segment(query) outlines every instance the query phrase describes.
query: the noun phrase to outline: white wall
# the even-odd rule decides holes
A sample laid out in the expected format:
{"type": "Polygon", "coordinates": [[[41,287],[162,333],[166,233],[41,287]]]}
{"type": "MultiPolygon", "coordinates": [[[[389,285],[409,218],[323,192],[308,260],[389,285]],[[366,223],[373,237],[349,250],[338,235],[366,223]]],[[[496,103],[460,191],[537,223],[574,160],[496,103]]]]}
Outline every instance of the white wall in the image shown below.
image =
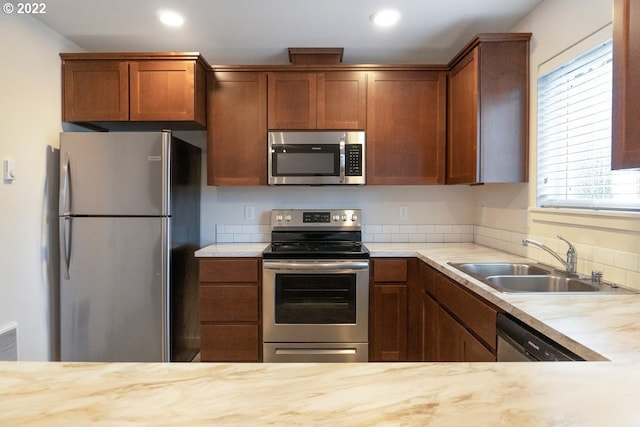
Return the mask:
{"type": "Polygon", "coordinates": [[[0,18],[0,49],[3,55],[0,76],[0,161],[9,158],[15,161],[18,178],[12,183],[0,182],[0,329],[9,322],[18,322],[18,359],[23,360],[48,360],[55,349],[50,342],[50,288],[55,285],[57,266],[48,264],[48,259],[55,256],[56,248],[48,248],[49,236],[47,222],[54,218],[46,213],[55,198],[47,198],[46,167],[56,162],[50,147],[58,147],[58,134],[61,130],[60,51],[80,51],[77,47],[29,16],[1,13],[0,18]]]}
{"type": "Polygon", "coordinates": [[[605,279],[640,289],[640,215],[559,209],[537,209],[535,197],[536,165],[537,94],[537,79],[539,66],[609,24],[612,19],[612,0],[545,0],[537,8],[515,27],[513,31],[532,32],[530,82],[530,184],[525,184],[480,187],[475,189],[476,211],[476,224],[480,225],[480,236],[476,236],[476,241],[558,265],[556,261],[537,248],[524,249],[520,243],[522,238],[527,235],[543,241],[560,253],[566,252],[567,246],[556,238],[557,233],[577,244],[578,252],[578,270],[588,275],[593,269],[603,270],[605,279]]]}

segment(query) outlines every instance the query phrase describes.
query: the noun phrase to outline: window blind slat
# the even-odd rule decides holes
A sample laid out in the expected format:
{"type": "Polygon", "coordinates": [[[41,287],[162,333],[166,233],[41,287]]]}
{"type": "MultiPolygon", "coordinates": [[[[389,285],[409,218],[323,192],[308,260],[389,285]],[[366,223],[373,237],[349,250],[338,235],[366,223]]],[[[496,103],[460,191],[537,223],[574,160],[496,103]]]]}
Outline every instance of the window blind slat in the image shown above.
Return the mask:
{"type": "Polygon", "coordinates": [[[640,209],[640,171],[611,171],[612,54],[612,43],[610,39],[538,79],[538,190],[537,197],[538,207],[564,207],[598,209],[640,209]]]}

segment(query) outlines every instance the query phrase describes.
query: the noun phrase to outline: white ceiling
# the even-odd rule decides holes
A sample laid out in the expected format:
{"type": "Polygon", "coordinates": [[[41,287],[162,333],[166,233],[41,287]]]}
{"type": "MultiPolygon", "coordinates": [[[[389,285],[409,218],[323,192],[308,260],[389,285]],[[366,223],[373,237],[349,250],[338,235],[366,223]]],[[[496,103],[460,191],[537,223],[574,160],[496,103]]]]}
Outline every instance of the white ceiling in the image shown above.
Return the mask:
{"type": "Polygon", "coordinates": [[[288,64],[287,47],[344,47],[344,64],[382,63],[445,63],[477,33],[509,31],[543,0],[236,0],[46,0],[46,14],[33,16],[88,51],[199,51],[211,64],[288,64]],[[379,8],[397,8],[403,14],[400,21],[394,28],[378,29],[371,24],[369,16],[379,8]],[[185,17],[185,26],[177,29],[166,28],[156,19],[156,10],[166,8],[181,12],[185,17]]]}

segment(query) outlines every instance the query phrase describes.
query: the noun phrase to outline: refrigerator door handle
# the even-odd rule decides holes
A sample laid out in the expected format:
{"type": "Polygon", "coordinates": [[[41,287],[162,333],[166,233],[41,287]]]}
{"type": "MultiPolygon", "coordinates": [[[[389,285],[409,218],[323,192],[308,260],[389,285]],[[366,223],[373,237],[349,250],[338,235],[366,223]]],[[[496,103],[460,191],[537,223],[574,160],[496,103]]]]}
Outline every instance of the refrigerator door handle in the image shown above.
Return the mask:
{"type": "Polygon", "coordinates": [[[62,177],[62,183],[60,195],[60,208],[64,215],[69,215],[71,208],[70,194],[71,190],[70,162],[71,164],[70,156],[70,152],[65,152],[64,155],[63,165],[61,173],[62,177]]]}
{"type": "Polygon", "coordinates": [[[64,274],[65,280],[70,280],[70,271],[71,249],[72,223],[72,218],[66,215],[63,219],[63,230],[61,230],[62,248],[63,255],[64,261],[64,274]]]}

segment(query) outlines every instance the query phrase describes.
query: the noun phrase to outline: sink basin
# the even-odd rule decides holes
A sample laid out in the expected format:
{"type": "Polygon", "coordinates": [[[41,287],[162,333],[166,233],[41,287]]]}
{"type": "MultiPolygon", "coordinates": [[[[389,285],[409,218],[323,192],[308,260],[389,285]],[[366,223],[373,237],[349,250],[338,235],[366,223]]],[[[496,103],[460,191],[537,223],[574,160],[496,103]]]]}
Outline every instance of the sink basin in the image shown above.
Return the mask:
{"type": "Polygon", "coordinates": [[[470,275],[483,277],[492,276],[515,275],[547,275],[551,273],[551,271],[535,264],[519,263],[451,263],[452,266],[470,275]]]}
{"type": "Polygon", "coordinates": [[[638,292],[618,287],[614,287],[607,283],[594,283],[589,280],[576,277],[570,277],[554,270],[550,267],[538,264],[520,263],[450,263],[450,265],[474,277],[497,290],[508,293],[587,293],[610,294],[630,294],[638,292]]]}
{"type": "Polygon", "coordinates": [[[512,276],[506,275],[486,276],[486,280],[500,290],[508,292],[597,292],[601,291],[601,287],[579,279],[546,275],[512,276]]]}

